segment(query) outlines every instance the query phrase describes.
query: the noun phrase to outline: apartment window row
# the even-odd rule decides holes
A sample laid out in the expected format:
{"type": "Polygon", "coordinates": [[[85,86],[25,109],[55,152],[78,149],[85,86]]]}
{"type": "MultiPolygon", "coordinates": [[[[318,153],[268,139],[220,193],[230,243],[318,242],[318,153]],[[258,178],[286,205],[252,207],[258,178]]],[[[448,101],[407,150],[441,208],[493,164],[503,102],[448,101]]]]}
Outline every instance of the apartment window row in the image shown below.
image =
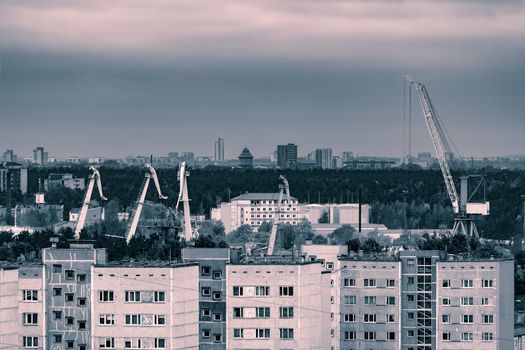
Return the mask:
{"type": "MultiPolygon", "coordinates": [[[[463,288],[474,288],[474,280],[470,279],[461,279],[460,282],[460,287],[463,288]]],[[[480,282],[480,287],[483,288],[493,288],[494,286],[494,280],[492,279],[482,279],[480,282]]],[[[443,288],[452,288],[452,284],[450,279],[445,279],[444,281],[443,279],[441,284],[443,288]]]]}
{"type": "MultiPolygon", "coordinates": [[[[356,314],[352,313],[345,313],[342,318],[343,322],[352,323],[357,322],[358,317],[356,314]]],[[[378,319],[376,314],[364,314],[362,318],[364,323],[377,323],[378,319]]],[[[384,320],[386,321],[380,321],[378,322],[394,323],[395,321],[395,315],[393,314],[386,314],[384,320]]],[[[381,315],[382,319],[383,315],[381,315]]]]}
{"type": "MultiPolygon", "coordinates": [[[[232,296],[270,296],[270,286],[233,286],[232,291],[232,296]]],[[[294,296],[294,286],[279,286],[279,296],[294,296]]]]}
{"type": "MultiPolygon", "coordinates": [[[[152,348],[146,345],[141,339],[124,339],[124,349],[131,349],[152,348]]],[[[118,348],[114,345],[116,344],[115,338],[111,337],[99,338],[99,349],[114,349],[118,348]]],[[[152,343],[154,349],[165,349],[167,343],[165,338],[154,338],[152,343]]]]}
{"type": "MultiPolygon", "coordinates": [[[[130,303],[134,303],[147,302],[143,297],[143,291],[129,290],[124,292],[124,301],[130,303]]],[[[100,290],[99,293],[99,299],[98,297],[99,302],[115,302],[115,292],[112,290],[100,290]]],[[[152,302],[157,303],[166,303],[166,293],[163,291],[152,291],[152,302]]]]}
{"type": "MultiPolygon", "coordinates": [[[[460,335],[460,340],[463,341],[474,341],[474,333],[472,332],[461,332],[460,335]]],[[[493,341],[494,339],[494,334],[491,332],[482,332],[481,335],[481,340],[484,341],[493,341]]],[[[451,332],[443,332],[442,335],[441,339],[444,341],[452,341],[451,332]]]]}
{"type": "MultiPolygon", "coordinates": [[[[233,337],[236,339],[241,339],[245,338],[250,339],[270,339],[271,337],[270,329],[268,328],[246,329],[242,328],[234,328],[233,333],[233,337]]],[[[279,328],[279,339],[284,340],[290,340],[294,339],[294,328],[279,328]]]]}
{"type": "MultiPolygon", "coordinates": [[[[142,325],[146,326],[155,325],[166,325],[166,315],[155,315],[133,314],[126,314],[124,317],[124,325],[142,325]]],[[[113,317],[113,323],[114,321],[114,315],[113,317]]]]}
{"type": "MultiPolygon", "coordinates": [[[[362,333],[362,337],[358,338],[358,335],[356,331],[344,331],[343,334],[343,340],[347,341],[360,340],[372,341],[373,340],[378,340],[377,333],[379,332],[371,331],[366,331],[362,333]]],[[[393,341],[396,340],[396,332],[385,332],[385,337],[380,339],[385,339],[389,341],[393,341]]]]}
{"type": "Polygon", "coordinates": [[[213,279],[221,279],[223,275],[221,270],[212,270],[210,266],[201,266],[201,276],[212,276],[213,279]]]}
{"type": "Polygon", "coordinates": [[[39,344],[39,337],[33,336],[24,336],[22,339],[22,346],[25,348],[38,348],[39,344]]]}
{"type": "MultiPolygon", "coordinates": [[[[460,315],[460,323],[465,324],[470,324],[474,323],[474,315],[470,314],[462,314],[464,315],[460,315]]],[[[484,324],[493,324],[494,322],[494,315],[492,314],[485,314],[481,315],[481,323],[484,324]]],[[[452,323],[451,316],[452,315],[447,314],[443,314],[442,317],[442,323],[447,324],[448,324],[452,323]]]]}
{"type": "MultiPolygon", "coordinates": [[[[206,339],[211,338],[212,334],[210,329],[203,329],[202,332],[202,338],[206,339]]],[[[214,333],[213,336],[213,342],[216,343],[221,343],[222,341],[222,334],[218,333],[214,333]]]]}
{"type": "MultiPolygon", "coordinates": [[[[257,307],[253,308],[237,307],[233,307],[233,318],[270,318],[270,307],[257,307]]],[[[294,318],[294,308],[290,306],[284,307],[279,307],[279,318],[284,319],[294,318]]]]}
{"type": "Polygon", "coordinates": [[[28,302],[33,302],[38,301],[38,290],[23,290],[23,301],[28,302]]]}
{"type": "MultiPolygon", "coordinates": [[[[377,279],[368,278],[364,278],[363,281],[363,287],[377,287],[378,285],[377,283],[377,279]]],[[[356,278],[343,278],[343,286],[346,287],[355,287],[357,286],[356,282],[356,278]]],[[[394,288],[396,285],[396,280],[394,279],[386,279],[386,285],[385,283],[386,288],[394,288]]]]}
{"type": "Polygon", "coordinates": [[[220,291],[212,291],[211,287],[202,287],[201,290],[201,295],[204,297],[213,297],[213,300],[222,300],[222,292],[220,291]]]}
{"type": "MultiPolygon", "coordinates": [[[[459,303],[463,306],[472,306],[476,305],[474,297],[460,297],[459,299],[459,303]]],[[[483,306],[491,306],[491,298],[487,297],[482,297],[480,298],[480,302],[479,304],[483,306]]],[[[445,306],[449,306],[454,305],[456,305],[452,303],[452,298],[446,297],[441,299],[441,305],[445,306]]]]}

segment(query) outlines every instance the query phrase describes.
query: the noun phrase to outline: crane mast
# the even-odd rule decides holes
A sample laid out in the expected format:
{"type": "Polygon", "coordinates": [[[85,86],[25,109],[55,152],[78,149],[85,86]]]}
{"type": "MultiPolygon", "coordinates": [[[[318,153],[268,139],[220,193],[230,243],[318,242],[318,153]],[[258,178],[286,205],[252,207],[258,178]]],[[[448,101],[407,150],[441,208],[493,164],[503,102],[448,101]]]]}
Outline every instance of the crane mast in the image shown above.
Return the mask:
{"type": "Polygon", "coordinates": [[[149,163],[145,165],[149,172],[146,172],[143,184],[136,202],[137,205],[132,215],[130,223],[127,234],[126,241],[128,244],[135,234],[141,214],[142,209],[145,201],[146,196],[150,181],[153,178],[159,198],[162,199],[167,199],[167,197],[162,194],[156,171],[149,163]]]}
{"type": "Polygon", "coordinates": [[[286,193],[286,203],[290,205],[291,199],[289,187],[289,184],[286,178],[282,175],[278,178],[283,182],[279,186],[279,194],[275,213],[268,245],[267,254],[270,256],[274,254],[278,225],[279,227],[281,213],[281,209],[283,198],[284,193],[286,193]]]}
{"type": "Polygon", "coordinates": [[[190,200],[189,197],[187,185],[187,178],[189,175],[189,171],[186,170],[186,163],[181,161],[179,168],[178,176],[178,180],[180,185],[179,190],[179,194],[175,210],[178,214],[178,209],[180,202],[184,202],[183,203],[184,238],[186,241],[190,241],[194,236],[194,232],[192,231],[190,210],[189,203],[190,200]]]}
{"type": "Polygon", "coordinates": [[[84,196],[83,203],[77,222],[75,229],[75,239],[80,239],[80,234],[84,226],[92,195],[95,183],[96,181],[99,194],[102,200],[108,200],[103,194],[101,181],[100,174],[98,170],[92,166],[88,169],[90,169],[92,173],[90,176],[89,182],[84,196]]]}

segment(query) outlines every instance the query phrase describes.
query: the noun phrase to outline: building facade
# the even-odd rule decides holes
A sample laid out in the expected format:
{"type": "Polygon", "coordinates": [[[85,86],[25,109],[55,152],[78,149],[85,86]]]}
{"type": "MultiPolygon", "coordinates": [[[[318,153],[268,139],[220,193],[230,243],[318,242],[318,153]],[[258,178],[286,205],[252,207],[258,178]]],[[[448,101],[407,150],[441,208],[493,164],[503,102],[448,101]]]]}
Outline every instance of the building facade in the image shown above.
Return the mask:
{"type": "Polygon", "coordinates": [[[214,161],[223,161],[225,160],[224,155],[224,139],[219,137],[217,141],[214,142],[214,161]]]}
{"type": "Polygon", "coordinates": [[[297,163],[297,157],[298,153],[296,144],[290,143],[286,145],[277,145],[277,166],[282,169],[287,168],[292,168],[296,167],[297,163]]]}
{"type": "Polygon", "coordinates": [[[330,148],[324,148],[320,149],[316,149],[315,154],[315,160],[318,168],[327,169],[331,169],[332,167],[332,149],[330,148]]]}
{"type": "Polygon", "coordinates": [[[0,163],[0,192],[11,191],[19,191],[23,194],[27,193],[28,177],[27,172],[27,168],[21,164],[12,162],[5,163],[0,163]]]}
{"type": "Polygon", "coordinates": [[[53,189],[67,188],[74,190],[81,190],[81,191],[85,190],[85,178],[74,178],[73,174],[67,173],[65,174],[49,174],[48,178],[44,180],[44,190],[47,192],[53,189]]]}

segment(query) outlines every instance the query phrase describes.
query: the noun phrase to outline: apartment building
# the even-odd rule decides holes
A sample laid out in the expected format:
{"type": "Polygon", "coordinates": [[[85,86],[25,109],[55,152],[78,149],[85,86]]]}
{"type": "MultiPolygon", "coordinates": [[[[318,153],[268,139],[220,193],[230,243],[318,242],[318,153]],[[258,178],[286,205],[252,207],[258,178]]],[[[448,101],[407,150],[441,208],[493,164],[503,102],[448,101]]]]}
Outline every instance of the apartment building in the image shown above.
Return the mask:
{"type": "Polygon", "coordinates": [[[91,291],[92,299],[92,319],[93,349],[199,349],[198,331],[199,323],[198,314],[199,310],[198,289],[198,265],[193,263],[145,262],[140,264],[132,263],[118,263],[93,266],[91,291]]]}
{"type": "Polygon", "coordinates": [[[184,248],[182,251],[182,260],[186,262],[199,262],[199,308],[198,312],[199,322],[199,342],[201,350],[226,350],[226,264],[231,261],[230,254],[231,250],[227,248],[184,248]]]}
{"type": "Polygon", "coordinates": [[[324,334],[330,322],[330,296],[329,292],[330,274],[322,273],[320,264],[288,261],[259,261],[255,260],[248,263],[226,265],[227,301],[227,349],[330,349],[330,337],[324,334]]]}

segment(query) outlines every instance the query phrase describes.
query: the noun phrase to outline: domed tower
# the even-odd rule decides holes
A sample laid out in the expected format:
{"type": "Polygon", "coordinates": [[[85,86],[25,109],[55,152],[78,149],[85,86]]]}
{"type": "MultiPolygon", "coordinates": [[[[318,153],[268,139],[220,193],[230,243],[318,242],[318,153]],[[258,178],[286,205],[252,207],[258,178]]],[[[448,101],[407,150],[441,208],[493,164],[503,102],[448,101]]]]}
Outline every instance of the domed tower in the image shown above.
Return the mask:
{"type": "Polygon", "coordinates": [[[251,168],[253,165],[253,157],[249,150],[245,147],[242,151],[240,155],[238,156],[240,168],[251,168]]]}

